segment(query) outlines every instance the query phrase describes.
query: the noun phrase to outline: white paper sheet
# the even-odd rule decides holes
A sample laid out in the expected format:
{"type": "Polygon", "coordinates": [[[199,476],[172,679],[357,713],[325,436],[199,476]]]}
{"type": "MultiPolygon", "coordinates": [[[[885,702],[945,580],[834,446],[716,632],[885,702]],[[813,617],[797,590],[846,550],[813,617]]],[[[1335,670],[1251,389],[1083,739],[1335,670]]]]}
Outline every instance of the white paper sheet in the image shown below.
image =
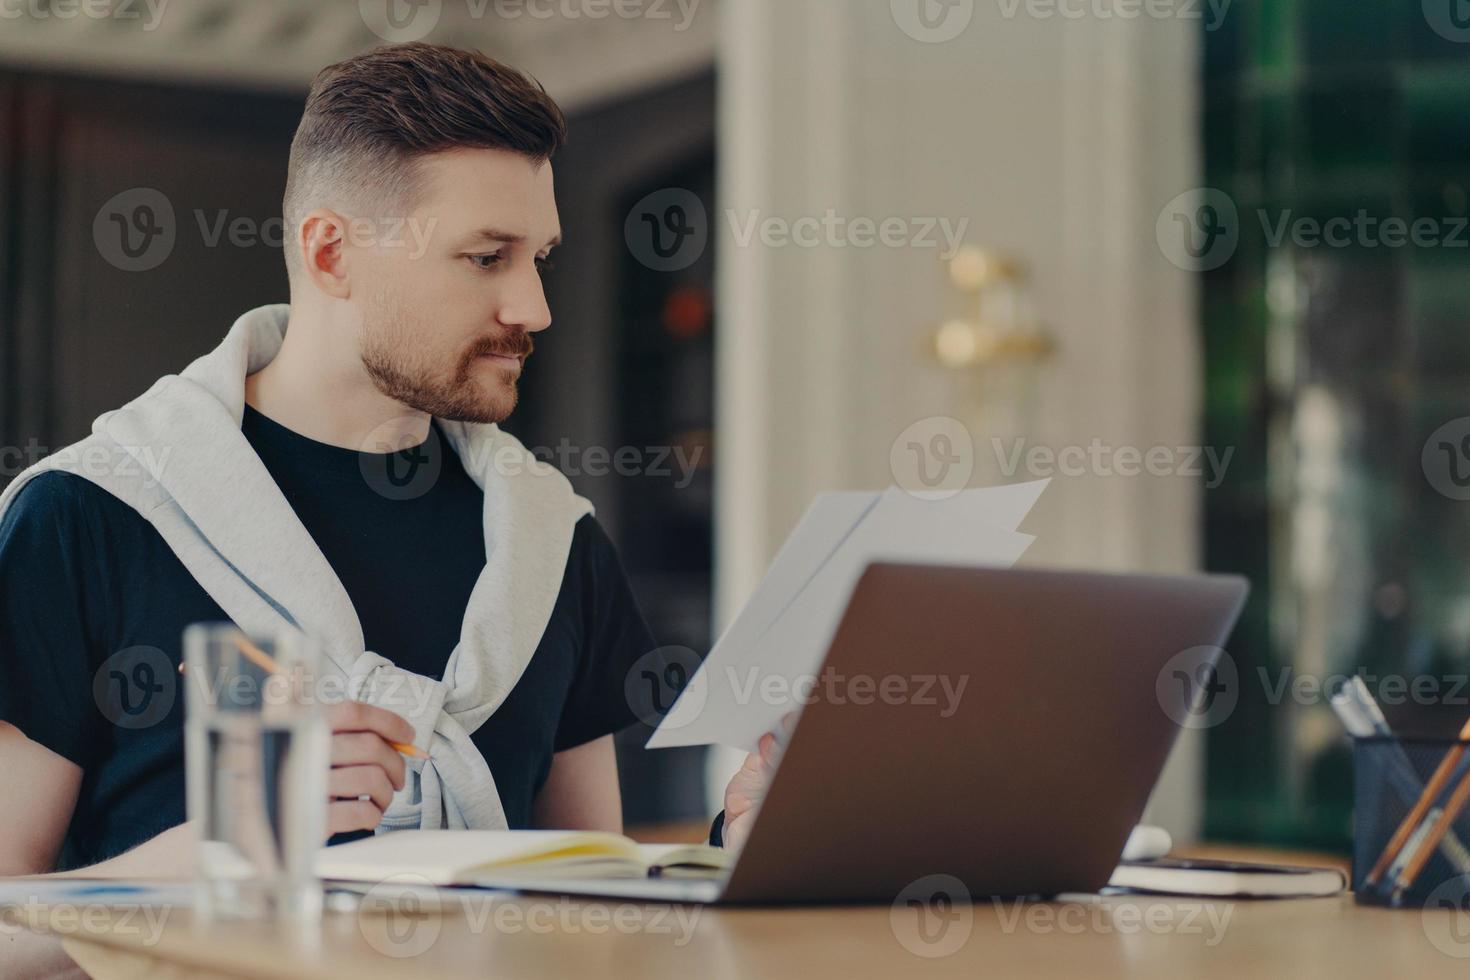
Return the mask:
{"type": "Polygon", "coordinates": [[[1015,531],[1049,482],[1043,480],[992,488],[967,490],[942,498],[925,498],[894,488],[881,492],[841,492],[818,496],[776,556],[761,584],[718,642],[648,742],[648,749],[715,743],[748,750],[798,703],[782,693],[801,689],[800,681],[817,675],[855,583],[871,561],[1010,567],[1020,558],[1034,537],[1015,531]]]}

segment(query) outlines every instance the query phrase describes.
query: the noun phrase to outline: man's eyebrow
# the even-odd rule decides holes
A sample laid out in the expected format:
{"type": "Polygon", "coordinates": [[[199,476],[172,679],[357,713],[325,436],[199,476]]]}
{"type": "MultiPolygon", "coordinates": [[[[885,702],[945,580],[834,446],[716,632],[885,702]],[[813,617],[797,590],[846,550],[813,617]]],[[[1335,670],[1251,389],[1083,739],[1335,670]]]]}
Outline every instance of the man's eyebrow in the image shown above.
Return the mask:
{"type": "MultiPolygon", "coordinates": [[[[492,228],[483,228],[469,235],[469,241],[481,241],[496,242],[508,244],[519,244],[526,241],[526,235],[492,228]]],[[[557,246],[562,243],[562,237],[559,233],[546,244],[548,248],[557,246]]]]}

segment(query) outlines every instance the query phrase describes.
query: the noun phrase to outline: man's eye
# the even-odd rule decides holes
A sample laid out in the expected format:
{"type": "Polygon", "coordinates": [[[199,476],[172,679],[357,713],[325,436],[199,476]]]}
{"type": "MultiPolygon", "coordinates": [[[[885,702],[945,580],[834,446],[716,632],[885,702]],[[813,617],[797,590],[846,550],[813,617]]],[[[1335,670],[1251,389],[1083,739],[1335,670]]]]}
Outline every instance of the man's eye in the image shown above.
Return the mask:
{"type": "Polygon", "coordinates": [[[539,272],[543,274],[549,272],[555,268],[553,261],[548,257],[544,257],[536,259],[536,264],[539,272]]]}
{"type": "Polygon", "coordinates": [[[486,271],[501,263],[502,257],[499,253],[494,253],[490,254],[469,256],[471,262],[479,269],[486,271]]]}

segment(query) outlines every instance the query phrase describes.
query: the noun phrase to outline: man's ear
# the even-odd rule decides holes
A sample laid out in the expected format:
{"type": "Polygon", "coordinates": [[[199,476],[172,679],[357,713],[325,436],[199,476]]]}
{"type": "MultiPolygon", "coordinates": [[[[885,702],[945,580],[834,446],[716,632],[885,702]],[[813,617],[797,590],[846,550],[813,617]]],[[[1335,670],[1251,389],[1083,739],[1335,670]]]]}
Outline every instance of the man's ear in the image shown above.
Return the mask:
{"type": "Polygon", "coordinates": [[[299,257],[306,276],[323,293],[337,299],[349,298],[350,290],[343,246],[347,236],[348,219],[329,209],[319,208],[308,213],[300,224],[294,245],[299,251],[299,257]]]}

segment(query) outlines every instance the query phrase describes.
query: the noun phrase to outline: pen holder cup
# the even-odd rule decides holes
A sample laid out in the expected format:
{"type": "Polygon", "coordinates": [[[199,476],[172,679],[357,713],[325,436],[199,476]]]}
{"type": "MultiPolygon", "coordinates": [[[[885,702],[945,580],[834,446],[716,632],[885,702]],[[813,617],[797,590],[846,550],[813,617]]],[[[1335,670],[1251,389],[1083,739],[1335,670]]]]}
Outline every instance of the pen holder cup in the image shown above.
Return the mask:
{"type": "Polygon", "coordinates": [[[1454,810],[1461,797],[1470,795],[1470,743],[1449,740],[1373,737],[1354,740],[1354,805],[1353,888],[1358,903],[1423,909],[1427,903],[1462,902],[1470,895],[1470,804],[1460,808],[1425,862],[1416,858],[1446,810],[1454,810]],[[1432,782],[1439,783],[1432,802],[1426,808],[1419,802],[1432,782]],[[1424,813],[1405,823],[1418,806],[1424,813]],[[1391,859],[1384,856],[1391,849],[1396,853],[1391,859]]]}

